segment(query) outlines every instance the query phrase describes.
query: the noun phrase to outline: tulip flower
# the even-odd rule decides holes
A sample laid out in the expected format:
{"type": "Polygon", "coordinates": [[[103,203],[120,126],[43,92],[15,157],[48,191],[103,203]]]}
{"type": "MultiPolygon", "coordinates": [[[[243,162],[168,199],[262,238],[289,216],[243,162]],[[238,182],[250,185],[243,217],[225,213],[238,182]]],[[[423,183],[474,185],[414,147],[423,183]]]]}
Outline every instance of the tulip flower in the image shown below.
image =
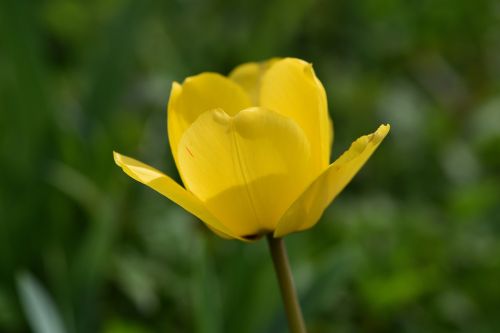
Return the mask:
{"type": "MultiPolygon", "coordinates": [[[[311,64],[296,58],[271,59],[263,63],[246,63],[234,69],[228,77],[214,73],[204,73],[187,78],[182,84],[173,82],[167,111],[168,137],[173,157],[184,186],[182,186],[160,171],[134,159],[114,153],[115,162],[131,177],[165,196],[204,222],[209,228],[222,237],[251,242],[266,234],[271,239],[278,239],[290,233],[306,230],[316,224],[327,207],[352,179],[376,149],[389,131],[389,125],[381,125],[374,133],[360,137],[337,160],[330,164],[330,156],[333,139],[333,124],[328,113],[326,93],[311,64]]],[[[272,252],[279,258],[281,249],[278,243],[272,252]]]]}
{"type": "Polygon", "coordinates": [[[171,150],[184,187],[156,169],[131,158],[115,153],[115,161],[129,176],[162,194],[198,218],[219,235],[240,240],[252,240],[269,233],[279,237],[314,226],[326,208],[350,181],[371,155],[389,131],[389,125],[382,125],[374,133],[357,139],[345,153],[333,163],[329,164],[331,147],[333,140],[333,128],[328,112],[325,90],[313,71],[312,65],[299,59],[286,58],[281,60],[272,60],[263,64],[251,63],[239,66],[227,77],[214,73],[203,73],[186,79],[183,84],[173,83],[167,112],[168,134],[171,150]]]}

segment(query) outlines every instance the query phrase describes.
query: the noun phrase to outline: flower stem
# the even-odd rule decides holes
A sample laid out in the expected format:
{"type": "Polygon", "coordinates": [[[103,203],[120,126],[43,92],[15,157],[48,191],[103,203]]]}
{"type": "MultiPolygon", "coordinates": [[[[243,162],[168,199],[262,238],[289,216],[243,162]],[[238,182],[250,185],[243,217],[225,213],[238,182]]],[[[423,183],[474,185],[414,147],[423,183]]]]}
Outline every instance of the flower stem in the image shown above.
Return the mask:
{"type": "Polygon", "coordinates": [[[306,333],[306,329],[300,306],[296,292],[284,241],[282,238],[273,238],[272,233],[267,236],[268,243],[281,292],[289,327],[291,333],[306,333]]]}

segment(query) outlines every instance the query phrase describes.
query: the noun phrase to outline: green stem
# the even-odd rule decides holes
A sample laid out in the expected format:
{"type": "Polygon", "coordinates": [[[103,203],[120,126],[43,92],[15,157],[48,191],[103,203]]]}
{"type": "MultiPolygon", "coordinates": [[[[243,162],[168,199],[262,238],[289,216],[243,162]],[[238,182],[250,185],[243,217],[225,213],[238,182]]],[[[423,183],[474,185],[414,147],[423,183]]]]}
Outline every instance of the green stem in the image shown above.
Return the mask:
{"type": "Polygon", "coordinates": [[[306,329],[299,302],[297,297],[286,249],[284,242],[282,238],[273,238],[272,233],[267,236],[268,243],[279,284],[287,318],[289,327],[291,333],[306,333],[306,329]]]}

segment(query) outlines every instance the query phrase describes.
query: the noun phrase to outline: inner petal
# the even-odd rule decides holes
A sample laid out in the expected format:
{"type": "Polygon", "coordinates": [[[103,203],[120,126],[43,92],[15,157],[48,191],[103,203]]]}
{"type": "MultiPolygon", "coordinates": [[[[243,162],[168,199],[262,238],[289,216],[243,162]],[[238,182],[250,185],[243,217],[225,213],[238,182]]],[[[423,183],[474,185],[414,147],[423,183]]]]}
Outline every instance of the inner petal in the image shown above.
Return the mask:
{"type": "Polygon", "coordinates": [[[180,142],[178,152],[180,172],[187,188],[203,201],[211,212],[226,226],[235,233],[242,236],[253,236],[272,231],[284,212],[303,190],[314,174],[310,166],[310,146],[301,128],[291,119],[269,110],[256,107],[243,110],[232,117],[220,109],[209,111],[201,115],[186,131],[180,142]]]}
{"type": "Polygon", "coordinates": [[[255,62],[245,63],[234,68],[229,75],[229,78],[238,84],[246,91],[248,95],[251,99],[254,106],[260,106],[260,89],[262,81],[262,77],[266,72],[273,64],[279,60],[279,58],[273,58],[266,61],[260,62],[255,62]]]}
{"type": "Polygon", "coordinates": [[[304,131],[311,145],[311,154],[318,174],[328,166],[333,135],[333,127],[328,112],[326,93],[321,83],[316,76],[311,64],[298,59],[290,58],[285,58],[274,63],[263,75],[260,86],[260,105],[280,113],[293,119],[304,131]]]}
{"type": "Polygon", "coordinates": [[[250,99],[245,92],[239,85],[227,78],[219,74],[213,73],[204,73],[187,78],[182,85],[174,82],[172,88],[168,108],[168,131],[171,148],[177,164],[177,158],[176,153],[178,149],[178,144],[184,132],[202,113],[217,108],[221,108],[231,115],[234,115],[243,109],[251,106],[250,99]]]}

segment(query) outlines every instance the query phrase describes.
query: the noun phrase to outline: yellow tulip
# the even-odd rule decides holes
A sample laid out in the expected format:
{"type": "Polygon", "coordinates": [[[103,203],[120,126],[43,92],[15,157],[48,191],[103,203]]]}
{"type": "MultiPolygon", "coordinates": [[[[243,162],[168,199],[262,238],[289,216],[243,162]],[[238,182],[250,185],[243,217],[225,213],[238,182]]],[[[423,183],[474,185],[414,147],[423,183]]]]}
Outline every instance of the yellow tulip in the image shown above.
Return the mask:
{"type": "Polygon", "coordinates": [[[239,66],[227,77],[214,73],[204,73],[188,78],[181,84],[173,82],[167,113],[168,133],[171,150],[184,186],[180,185],[163,173],[134,159],[114,153],[115,162],[129,176],[162,194],[198,218],[220,236],[247,241],[272,233],[276,237],[307,229],[315,225],[326,208],[351,180],[389,132],[389,125],[381,125],[374,133],[360,137],[334,162],[330,164],[330,155],[333,138],[333,126],[328,114],[326,94],[310,63],[295,58],[271,59],[264,63],[250,63],[239,66]]]}

